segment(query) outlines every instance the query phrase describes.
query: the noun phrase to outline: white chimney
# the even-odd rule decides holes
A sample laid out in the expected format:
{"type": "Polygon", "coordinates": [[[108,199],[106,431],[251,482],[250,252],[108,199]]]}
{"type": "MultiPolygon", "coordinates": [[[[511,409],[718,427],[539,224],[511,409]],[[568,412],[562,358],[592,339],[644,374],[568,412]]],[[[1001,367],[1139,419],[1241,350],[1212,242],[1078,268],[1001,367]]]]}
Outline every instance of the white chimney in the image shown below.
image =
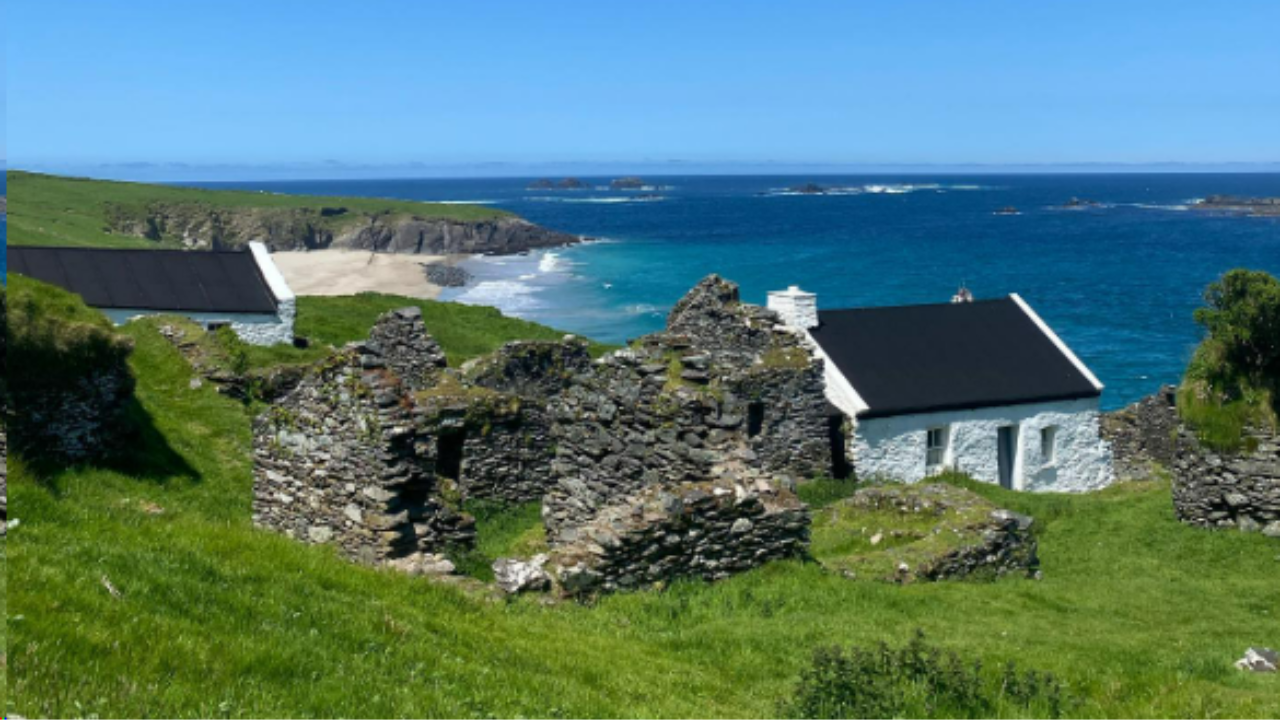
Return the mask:
{"type": "Polygon", "coordinates": [[[802,291],[798,286],[793,285],[784,291],[772,291],[768,293],[767,305],[768,309],[775,311],[787,326],[794,328],[807,330],[819,326],[815,293],[802,291]]]}

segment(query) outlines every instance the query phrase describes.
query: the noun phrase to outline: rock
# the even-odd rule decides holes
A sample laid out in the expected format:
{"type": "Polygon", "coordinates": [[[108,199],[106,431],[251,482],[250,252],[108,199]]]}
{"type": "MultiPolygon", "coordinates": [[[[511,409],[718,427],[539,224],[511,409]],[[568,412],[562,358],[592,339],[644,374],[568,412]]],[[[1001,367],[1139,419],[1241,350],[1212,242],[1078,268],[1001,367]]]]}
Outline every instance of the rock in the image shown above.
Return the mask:
{"type": "Polygon", "coordinates": [[[429,263],[423,265],[424,274],[428,282],[440,287],[449,288],[465,287],[473,278],[472,274],[462,267],[440,263],[429,263]]]}
{"type": "Polygon", "coordinates": [[[406,574],[420,576],[445,576],[452,575],[456,570],[455,566],[445,555],[426,553],[415,553],[409,555],[388,560],[386,565],[406,574]]]}
{"type": "Polygon", "coordinates": [[[828,189],[820,185],[813,183],[807,183],[789,188],[789,192],[803,194],[826,194],[828,189]]]}
{"type": "Polygon", "coordinates": [[[333,537],[333,530],[326,526],[312,526],[307,530],[309,539],[314,543],[321,544],[329,542],[333,537]]]}
{"type": "Polygon", "coordinates": [[[1280,538],[1280,520],[1269,523],[1262,528],[1261,532],[1264,536],[1272,538],[1280,538]]]}
{"type": "Polygon", "coordinates": [[[1255,647],[1249,647],[1242,658],[1234,664],[1238,669],[1261,673],[1275,673],[1280,665],[1280,654],[1271,648],[1255,647]]]}
{"type": "Polygon", "coordinates": [[[643,189],[646,185],[645,181],[637,177],[625,177],[616,179],[610,182],[611,188],[615,190],[634,190],[643,189]]]}
{"type": "Polygon", "coordinates": [[[527,561],[508,558],[501,558],[494,562],[492,567],[497,585],[507,594],[516,594],[526,592],[541,592],[550,588],[551,578],[543,568],[549,556],[543,554],[539,554],[527,561]]]}

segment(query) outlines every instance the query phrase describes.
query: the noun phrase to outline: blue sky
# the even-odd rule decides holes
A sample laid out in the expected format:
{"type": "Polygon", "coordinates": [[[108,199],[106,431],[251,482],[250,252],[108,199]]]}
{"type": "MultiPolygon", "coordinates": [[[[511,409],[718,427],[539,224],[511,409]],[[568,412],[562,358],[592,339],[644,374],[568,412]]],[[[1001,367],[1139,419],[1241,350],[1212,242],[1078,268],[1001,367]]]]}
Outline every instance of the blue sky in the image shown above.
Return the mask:
{"type": "Polygon", "coordinates": [[[1007,163],[1280,162],[1280,2],[1234,2],[1220,9],[1201,2],[680,2],[313,2],[220,0],[196,2],[6,0],[7,154],[10,167],[145,167],[149,164],[273,167],[476,167],[488,163],[649,165],[674,161],[707,167],[758,163],[852,165],[1007,163]]]}

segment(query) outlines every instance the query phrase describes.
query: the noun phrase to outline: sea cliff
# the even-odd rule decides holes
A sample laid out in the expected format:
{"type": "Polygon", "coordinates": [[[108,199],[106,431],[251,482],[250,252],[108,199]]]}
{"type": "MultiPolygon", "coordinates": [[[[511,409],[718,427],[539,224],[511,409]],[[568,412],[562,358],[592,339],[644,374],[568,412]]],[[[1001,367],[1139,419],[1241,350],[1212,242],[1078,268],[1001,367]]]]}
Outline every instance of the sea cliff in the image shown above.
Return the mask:
{"type": "Polygon", "coordinates": [[[361,197],[310,196],[104,181],[12,171],[6,173],[8,190],[21,198],[20,210],[8,218],[8,241],[15,245],[41,245],[184,249],[236,249],[255,239],[267,243],[272,250],[344,249],[440,255],[457,254],[511,254],[581,242],[581,237],[541,227],[500,209],[479,205],[450,204],[361,197]]]}
{"type": "Polygon", "coordinates": [[[535,249],[580,243],[581,237],[551,230],[510,215],[476,220],[422,217],[411,214],[379,214],[350,211],[344,208],[225,208],[199,204],[154,203],[140,210],[121,207],[109,208],[107,228],[110,233],[158,241],[175,241],[190,249],[233,249],[258,239],[274,250],[352,249],[402,253],[441,254],[512,254],[535,249]],[[338,213],[353,215],[342,222],[333,222],[338,213]]]}

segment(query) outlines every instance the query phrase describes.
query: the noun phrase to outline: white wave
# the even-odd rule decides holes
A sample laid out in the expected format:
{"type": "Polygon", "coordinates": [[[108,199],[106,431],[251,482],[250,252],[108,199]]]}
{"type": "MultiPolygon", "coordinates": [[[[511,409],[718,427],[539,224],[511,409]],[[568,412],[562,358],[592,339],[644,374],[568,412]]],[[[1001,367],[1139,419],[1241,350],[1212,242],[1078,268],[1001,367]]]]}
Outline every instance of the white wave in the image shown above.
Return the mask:
{"type": "Polygon", "coordinates": [[[554,252],[545,252],[541,257],[538,264],[538,270],[542,273],[565,272],[569,270],[575,263],[562,255],[554,252]]]}
{"type": "Polygon", "coordinates": [[[600,197],[580,198],[533,196],[524,198],[524,200],[534,202],[553,202],[575,204],[618,204],[654,202],[666,200],[666,196],[624,197],[600,197]]]}
{"type": "Polygon", "coordinates": [[[643,315],[660,315],[665,311],[662,307],[652,304],[643,303],[639,304],[628,305],[623,308],[625,314],[634,316],[643,315]]]}
{"type": "Polygon", "coordinates": [[[933,183],[911,184],[889,184],[871,183],[858,186],[839,186],[825,187],[822,192],[803,192],[790,188],[775,188],[764,192],[765,196],[830,196],[871,194],[876,195],[894,195],[921,192],[976,191],[991,190],[990,186],[966,184],[941,184],[933,183]]]}
{"type": "Polygon", "coordinates": [[[1143,209],[1174,211],[1186,211],[1190,209],[1190,206],[1185,204],[1159,204],[1137,203],[1126,203],[1127,206],[1143,209]]]}
{"type": "Polygon", "coordinates": [[[482,281],[457,297],[456,301],[464,304],[492,306],[508,313],[518,313],[538,308],[542,305],[536,298],[537,288],[515,280],[482,281]]]}

